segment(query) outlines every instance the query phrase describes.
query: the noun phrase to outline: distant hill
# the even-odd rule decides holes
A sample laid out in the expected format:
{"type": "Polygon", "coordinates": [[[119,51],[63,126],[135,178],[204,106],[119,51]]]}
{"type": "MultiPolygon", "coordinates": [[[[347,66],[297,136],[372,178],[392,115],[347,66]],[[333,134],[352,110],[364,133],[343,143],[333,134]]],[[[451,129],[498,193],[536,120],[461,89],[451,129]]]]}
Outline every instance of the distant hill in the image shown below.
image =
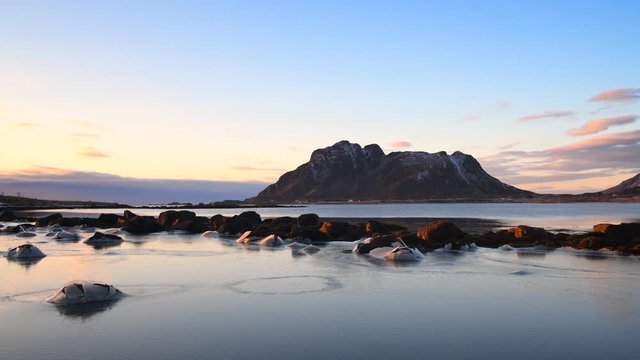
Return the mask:
{"type": "Polygon", "coordinates": [[[364,147],[347,141],[341,141],[331,146],[316,150],[312,154],[310,160],[296,169],[282,175],[276,183],[269,186],[249,201],[260,202],[329,201],[415,201],[463,199],[468,200],[483,200],[505,198],[522,198],[537,196],[533,192],[522,190],[506,184],[486,173],[476,159],[469,155],[459,152],[449,155],[444,152],[433,153],[421,152],[394,152],[387,154],[376,144],[368,145],[364,147]]]}
{"type": "Polygon", "coordinates": [[[627,196],[640,196],[640,174],[638,174],[633,177],[622,182],[618,185],[608,189],[601,192],[606,195],[627,196]]]}
{"type": "Polygon", "coordinates": [[[129,207],[129,205],[105,202],[83,201],[71,201],[49,200],[45,200],[21,197],[0,195],[0,208],[10,208],[14,209],[27,208],[62,208],[67,207],[90,208],[116,208],[129,207]]]}

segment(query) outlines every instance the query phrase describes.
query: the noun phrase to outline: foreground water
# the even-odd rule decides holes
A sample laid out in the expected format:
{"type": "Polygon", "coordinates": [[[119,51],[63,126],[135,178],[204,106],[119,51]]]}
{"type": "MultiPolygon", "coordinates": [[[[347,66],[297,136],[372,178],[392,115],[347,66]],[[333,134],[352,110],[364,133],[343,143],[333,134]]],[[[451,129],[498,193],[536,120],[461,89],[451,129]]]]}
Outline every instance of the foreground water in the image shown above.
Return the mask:
{"type": "MultiPolygon", "coordinates": [[[[352,243],[331,243],[314,255],[295,254],[291,249],[236,245],[234,240],[162,233],[141,237],[124,235],[126,242],[119,247],[97,250],[83,243],[57,243],[46,238],[42,229],[32,241],[49,256],[34,264],[22,264],[0,259],[0,359],[278,359],[378,359],[401,358],[460,359],[635,359],[640,348],[636,335],[640,332],[640,259],[566,250],[545,252],[528,249],[516,251],[480,249],[474,252],[430,252],[422,263],[401,266],[379,259],[350,253],[352,243]],[[89,279],[112,283],[131,296],[116,302],[88,308],[59,308],[43,301],[49,293],[71,279],[89,279]]],[[[0,236],[0,249],[25,242],[11,236],[0,236]]]]}

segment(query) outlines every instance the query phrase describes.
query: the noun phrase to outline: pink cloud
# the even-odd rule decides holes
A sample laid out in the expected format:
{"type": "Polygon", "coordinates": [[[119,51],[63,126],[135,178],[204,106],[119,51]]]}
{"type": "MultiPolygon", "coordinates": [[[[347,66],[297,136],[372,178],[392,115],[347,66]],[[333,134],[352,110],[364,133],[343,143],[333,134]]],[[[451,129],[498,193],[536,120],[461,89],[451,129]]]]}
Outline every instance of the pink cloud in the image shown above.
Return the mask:
{"type": "Polygon", "coordinates": [[[596,119],[589,121],[580,128],[568,130],[568,134],[572,136],[580,136],[589,135],[604,131],[613,126],[618,126],[627,124],[632,123],[636,121],[638,117],[634,115],[625,115],[616,117],[596,119]]]}
{"type": "Polygon", "coordinates": [[[110,156],[107,154],[92,148],[84,148],[77,151],[77,154],[82,157],[89,158],[106,158],[110,156]]]}
{"type": "Polygon", "coordinates": [[[410,142],[406,141],[395,141],[390,144],[391,148],[396,149],[402,149],[411,148],[412,146],[412,144],[410,142]]]}
{"type": "Polygon", "coordinates": [[[550,118],[557,118],[568,117],[574,115],[574,112],[568,111],[546,111],[542,113],[526,115],[520,118],[519,117],[519,121],[527,121],[540,120],[550,118]]]}
{"type": "Polygon", "coordinates": [[[596,102],[617,102],[634,101],[640,99],[640,88],[623,88],[621,89],[613,89],[602,92],[596,95],[589,99],[589,101],[596,102]]]}

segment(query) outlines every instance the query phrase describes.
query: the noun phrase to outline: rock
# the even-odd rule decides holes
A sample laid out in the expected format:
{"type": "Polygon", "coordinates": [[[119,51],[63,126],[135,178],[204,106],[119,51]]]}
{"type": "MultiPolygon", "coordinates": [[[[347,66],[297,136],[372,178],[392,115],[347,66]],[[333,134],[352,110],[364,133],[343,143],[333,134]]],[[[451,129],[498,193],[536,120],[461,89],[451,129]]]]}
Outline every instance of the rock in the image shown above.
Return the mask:
{"type": "Polygon", "coordinates": [[[68,283],[47,299],[48,302],[58,305],[64,306],[106,301],[113,301],[121,298],[125,295],[113,286],[107,284],[84,281],[76,281],[68,283]]]}
{"type": "Polygon", "coordinates": [[[96,246],[109,246],[118,245],[122,243],[123,239],[119,236],[111,234],[107,234],[100,232],[95,232],[95,234],[83,242],[86,244],[96,246]]]}
{"type": "Polygon", "coordinates": [[[248,211],[240,214],[241,215],[236,215],[230,218],[225,218],[222,222],[217,228],[220,233],[236,234],[249,230],[254,230],[261,222],[260,215],[253,211],[248,211]]]}
{"type": "Polygon", "coordinates": [[[327,235],[316,228],[301,228],[297,226],[293,226],[289,234],[284,237],[289,238],[305,238],[315,242],[322,242],[327,241],[327,235]]]}
{"type": "Polygon", "coordinates": [[[122,229],[130,233],[139,235],[146,234],[163,231],[163,229],[161,225],[157,223],[155,218],[151,216],[136,216],[125,223],[122,229]]]}
{"type": "Polygon", "coordinates": [[[212,224],[213,229],[218,229],[219,226],[229,219],[229,218],[224,216],[220,214],[216,214],[210,218],[211,226],[212,224]]]}
{"type": "Polygon", "coordinates": [[[369,221],[365,223],[364,228],[365,233],[369,236],[371,236],[375,234],[379,234],[386,233],[387,231],[385,226],[381,223],[377,221],[373,220],[369,220],[369,221]]]}
{"type": "Polygon", "coordinates": [[[159,214],[157,221],[157,223],[166,228],[170,228],[179,224],[186,221],[193,220],[196,218],[196,214],[194,212],[185,210],[181,211],[169,210],[170,211],[165,211],[159,214]]]}
{"type": "Polygon", "coordinates": [[[319,228],[321,225],[320,219],[318,215],[313,213],[308,213],[310,214],[304,214],[300,215],[297,219],[297,226],[301,228],[319,228]]]}
{"type": "Polygon", "coordinates": [[[16,217],[12,210],[4,210],[0,212],[0,221],[12,221],[16,220],[16,217]]]}
{"type": "MultiPolygon", "coordinates": [[[[208,218],[204,217],[193,217],[192,219],[179,221],[177,224],[172,226],[173,229],[186,231],[192,234],[200,234],[205,232],[209,230],[210,226],[210,222],[208,218]]],[[[176,220],[180,220],[179,218],[176,220]]]]}
{"type": "Polygon", "coordinates": [[[63,217],[60,213],[55,213],[48,216],[42,217],[37,219],[35,223],[36,226],[40,227],[44,227],[59,224],[59,223],[61,219],[62,221],[63,217]]]}
{"type": "Polygon", "coordinates": [[[129,221],[138,216],[132,212],[128,210],[124,210],[124,215],[125,223],[129,221]]]}
{"type": "Polygon", "coordinates": [[[391,261],[406,262],[415,262],[423,260],[425,257],[421,252],[416,249],[414,249],[402,246],[399,246],[388,252],[384,255],[384,258],[391,261]]]}
{"type": "Polygon", "coordinates": [[[24,259],[37,258],[41,258],[46,256],[42,251],[35,246],[31,244],[27,243],[27,244],[20,245],[14,248],[9,249],[6,255],[7,258],[14,259],[24,259]]]}
{"type": "Polygon", "coordinates": [[[424,241],[430,243],[445,243],[456,240],[461,238],[464,234],[456,225],[451,222],[442,220],[430,222],[418,231],[417,236],[424,241]]]}
{"type": "Polygon", "coordinates": [[[333,239],[344,238],[348,236],[350,232],[350,225],[345,222],[324,222],[320,227],[319,231],[325,234],[329,239],[333,239]]]}
{"type": "Polygon", "coordinates": [[[74,242],[72,241],[77,241],[81,238],[75,233],[68,231],[60,231],[55,233],[52,238],[55,240],[65,242],[65,241],[69,241],[74,242]]]}
{"type": "Polygon", "coordinates": [[[593,232],[602,234],[606,237],[621,240],[625,240],[640,239],[640,223],[622,223],[618,225],[610,224],[598,224],[593,226],[593,232]]]}
{"type": "Polygon", "coordinates": [[[57,223],[61,226],[65,227],[86,226],[95,227],[97,223],[97,219],[93,218],[83,218],[71,217],[69,218],[63,218],[57,223]]]}
{"type": "Polygon", "coordinates": [[[96,225],[97,227],[102,228],[112,228],[120,226],[125,223],[124,222],[124,217],[114,214],[102,214],[97,218],[96,225]]]}
{"type": "Polygon", "coordinates": [[[368,254],[371,250],[382,247],[387,247],[392,245],[397,239],[394,235],[385,235],[381,236],[370,237],[362,240],[358,242],[352,251],[358,254],[368,254]]]}
{"type": "Polygon", "coordinates": [[[525,225],[519,225],[516,227],[508,229],[508,231],[514,238],[519,239],[534,239],[538,240],[546,238],[553,236],[552,234],[541,228],[527,226],[525,225]]]}
{"type": "Polygon", "coordinates": [[[258,243],[261,245],[266,246],[270,246],[274,247],[278,246],[282,246],[286,244],[284,240],[278,236],[274,234],[273,234],[259,240],[258,243]]]}

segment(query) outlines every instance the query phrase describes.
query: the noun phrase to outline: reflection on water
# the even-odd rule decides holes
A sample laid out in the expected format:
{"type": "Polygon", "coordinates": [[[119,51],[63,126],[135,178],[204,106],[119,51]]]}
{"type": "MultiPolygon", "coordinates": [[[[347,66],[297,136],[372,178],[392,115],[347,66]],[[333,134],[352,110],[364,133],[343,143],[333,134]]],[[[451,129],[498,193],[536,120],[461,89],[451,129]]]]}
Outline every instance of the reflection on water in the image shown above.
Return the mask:
{"type": "Polygon", "coordinates": [[[113,308],[121,299],[115,299],[113,300],[96,302],[92,303],[72,305],[58,306],[53,306],[58,310],[59,314],[71,319],[79,319],[84,321],[96,315],[107,311],[113,308]]]}
{"type": "MultiPolygon", "coordinates": [[[[291,248],[266,248],[256,245],[238,245],[233,239],[205,238],[201,236],[159,233],[142,238],[123,234],[125,242],[117,247],[97,250],[85,244],[47,241],[42,230],[34,240],[48,257],[28,267],[0,260],[0,359],[173,359],[178,358],[201,359],[307,358],[330,359],[444,358],[467,359],[488,358],[551,359],[631,359],[640,349],[636,340],[640,324],[640,260],[601,253],[566,250],[524,249],[431,252],[424,261],[406,264],[352,253],[353,243],[328,243],[313,255],[297,256],[291,248]],[[90,279],[115,285],[130,296],[118,302],[59,307],[43,302],[53,289],[74,279],[90,279]],[[595,260],[588,255],[601,254],[595,260]]],[[[13,246],[21,240],[0,235],[0,248],[13,246]]]]}

